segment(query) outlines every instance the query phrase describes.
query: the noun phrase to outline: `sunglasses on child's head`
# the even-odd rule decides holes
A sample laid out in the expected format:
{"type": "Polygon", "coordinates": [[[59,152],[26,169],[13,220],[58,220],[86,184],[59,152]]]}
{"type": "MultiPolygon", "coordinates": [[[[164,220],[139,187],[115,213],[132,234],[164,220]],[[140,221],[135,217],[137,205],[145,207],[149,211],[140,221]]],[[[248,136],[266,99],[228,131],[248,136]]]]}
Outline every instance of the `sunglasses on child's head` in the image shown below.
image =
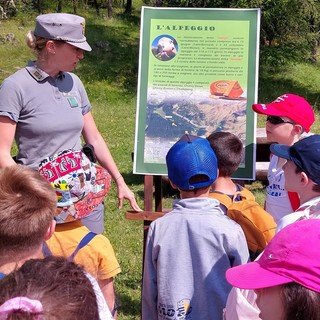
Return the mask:
{"type": "Polygon", "coordinates": [[[286,123],[295,124],[295,123],[289,120],[285,120],[278,116],[267,116],[266,122],[267,121],[268,121],[273,124],[277,124],[286,123]]]}

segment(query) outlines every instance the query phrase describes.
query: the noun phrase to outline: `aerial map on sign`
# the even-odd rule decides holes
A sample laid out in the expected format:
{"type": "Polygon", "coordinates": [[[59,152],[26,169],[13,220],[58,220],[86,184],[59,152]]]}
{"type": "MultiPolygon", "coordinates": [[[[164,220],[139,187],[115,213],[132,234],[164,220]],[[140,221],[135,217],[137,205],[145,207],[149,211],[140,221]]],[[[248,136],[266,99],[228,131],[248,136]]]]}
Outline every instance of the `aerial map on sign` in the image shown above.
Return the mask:
{"type": "Polygon", "coordinates": [[[172,144],[179,139],[183,133],[187,133],[199,136],[206,136],[215,131],[229,131],[234,133],[244,142],[246,133],[245,129],[246,125],[246,100],[243,91],[237,81],[218,81],[213,83],[208,91],[192,89],[181,90],[163,89],[152,89],[148,90],[146,126],[145,131],[145,140],[144,157],[146,162],[161,163],[172,144]]]}

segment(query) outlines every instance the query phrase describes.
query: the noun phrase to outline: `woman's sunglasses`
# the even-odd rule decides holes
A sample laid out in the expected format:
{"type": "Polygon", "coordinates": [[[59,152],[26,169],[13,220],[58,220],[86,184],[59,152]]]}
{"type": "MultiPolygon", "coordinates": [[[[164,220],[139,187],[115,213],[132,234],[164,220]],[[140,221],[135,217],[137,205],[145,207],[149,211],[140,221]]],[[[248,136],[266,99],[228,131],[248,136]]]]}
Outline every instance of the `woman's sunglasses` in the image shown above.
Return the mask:
{"type": "Polygon", "coordinates": [[[294,125],[295,123],[291,121],[282,119],[281,117],[277,116],[267,116],[266,122],[267,121],[268,121],[273,124],[289,123],[294,125]]]}

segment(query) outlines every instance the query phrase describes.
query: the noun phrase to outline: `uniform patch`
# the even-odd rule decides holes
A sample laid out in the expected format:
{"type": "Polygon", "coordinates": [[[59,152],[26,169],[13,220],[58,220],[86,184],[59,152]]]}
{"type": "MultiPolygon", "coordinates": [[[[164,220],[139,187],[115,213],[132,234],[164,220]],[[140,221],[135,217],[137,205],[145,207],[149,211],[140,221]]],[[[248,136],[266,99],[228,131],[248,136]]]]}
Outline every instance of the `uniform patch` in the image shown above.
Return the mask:
{"type": "Polygon", "coordinates": [[[67,97],[67,99],[72,109],[73,108],[78,107],[79,105],[77,100],[76,97],[67,97]]]}

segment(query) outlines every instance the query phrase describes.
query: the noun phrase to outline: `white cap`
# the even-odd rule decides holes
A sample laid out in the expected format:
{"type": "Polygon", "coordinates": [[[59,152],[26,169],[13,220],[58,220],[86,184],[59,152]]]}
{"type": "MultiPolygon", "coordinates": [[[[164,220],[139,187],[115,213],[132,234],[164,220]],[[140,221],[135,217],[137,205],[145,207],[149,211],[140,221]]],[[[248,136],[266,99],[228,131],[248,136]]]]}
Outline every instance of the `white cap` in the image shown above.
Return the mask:
{"type": "Polygon", "coordinates": [[[43,37],[44,38],[54,40],[61,40],[81,49],[88,51],[92,50],[89,44],[87,43],[85,35],[85,19],[82,17],[76,15],[64,13],[51,13],[47,14],[39,15],[36,19],[36,26],[34,32],[35,36],[43,37]]]}

